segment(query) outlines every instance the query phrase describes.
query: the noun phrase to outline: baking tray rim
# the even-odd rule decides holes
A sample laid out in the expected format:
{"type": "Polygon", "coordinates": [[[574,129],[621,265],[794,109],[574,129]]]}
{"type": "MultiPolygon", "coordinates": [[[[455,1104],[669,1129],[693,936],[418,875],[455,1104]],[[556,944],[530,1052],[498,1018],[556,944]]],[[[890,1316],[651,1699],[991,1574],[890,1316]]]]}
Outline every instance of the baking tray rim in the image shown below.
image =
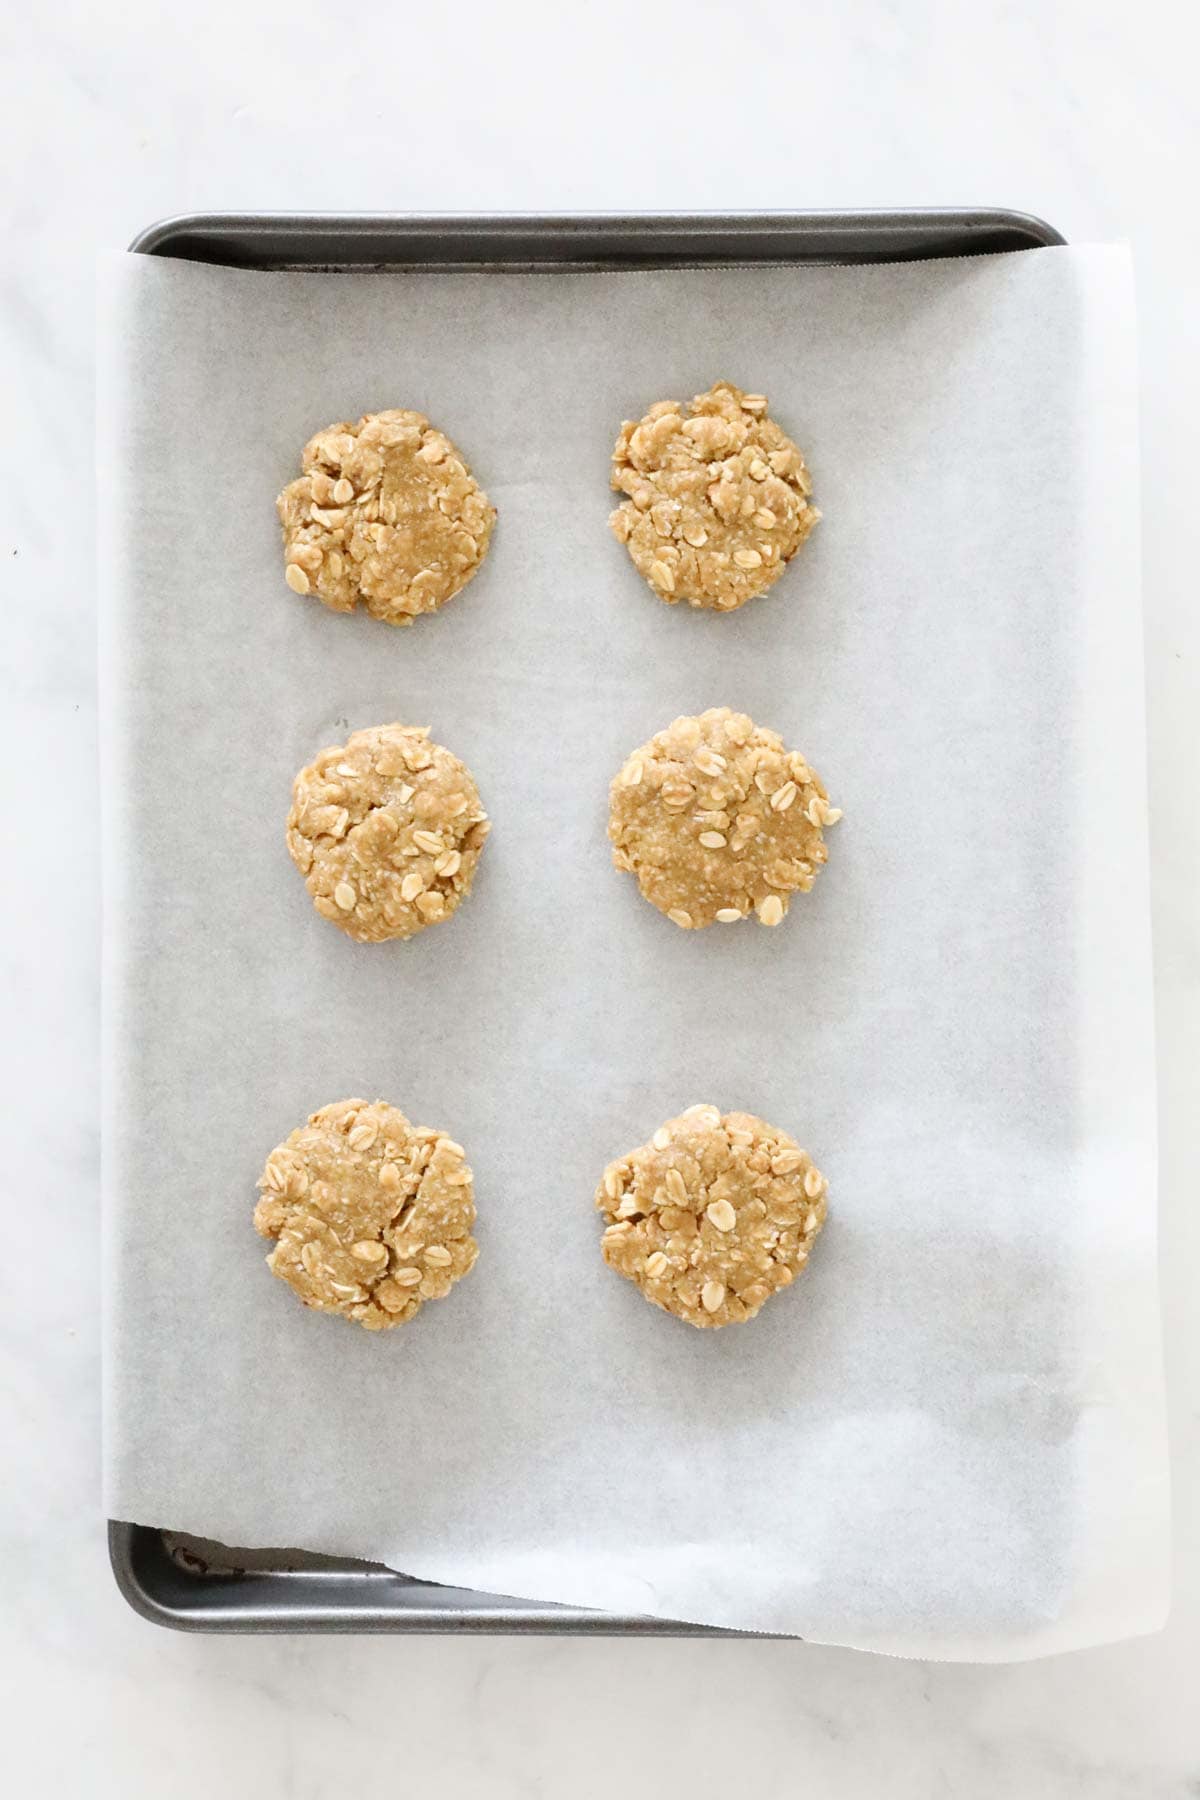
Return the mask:
{"type": "MultiPolygon", "coordinates": [[[[571,251],[589,245],[588,267],[694,266],[707,259],[697,244],[734,245],[714,260],[771,262],[885,262],[1064,245],[1065,238],[1037,215],[1006,208],[931,208],[706,213],[432,214],[195,212],[168,216],[139,231],[128,248],[131,253],[170,256],[191,239],[215,250],[223,238],[245,244],[272,232],[302,238],[315,256],[299,266],[332,268],[338,259],[320,257],[318,246],[339,234],[368,243],[392,236],[427,251],[450,239],[493,251],[472,266],[579,266],[571,251]],[[842,254],[805,258],[791,241],[807,234],[836,238],[842,254]],[[539,251],[533,258],[498,256],[497,249],[514,245],[539,251]],[[927,247],[902,249],[905,235],[927,240],[927,247]],[[961,235],[955,248],[931,247],[957,231],[961,235]],[[871,248],[863,251],[863,234],[874,234],[871,248]],[[638,242],[655,246],[639,255],[638,242]]],[[[329,1559],[321,1569],[189,1572],[168,1546],[165,1529],[112,1519],[106,1523],[109,1560],[118,1590],[138,1616],[161,1627],[200,1632],[440,1632],[751,1637],[756,1635],[638,1615],[611,1613],[439,1586],[361,1561],[329,1559]],[[338,1595],[347,1582],[364,1588],[362,1598],[338,1595]],[[366,1598],[376,1586],[388,1590],[391,1604],[366,1598]]],[[[433,256],[423,266],[463,267],[462,259],[433,256]]],[[[388,259],[375,257],[340,266],[387,267],[388,259]]],[[[187,259],[223,263],[220,257],[192,254],[187,259]]],[[[256,266],[227,256],[222,266],[256,266]]],[[[391,266],[419,266],[410,255],[391,266]]]]}
{"type": "Polygon", "coordinates": [[[310,213],[198,212],[169,216],[146,227],[131,241],[130,251],[253,268],[430,266],[597,267],[691,266],[751,261],[884,262],[1063,245],[1062,234],[1039,216],[1013,208],[947,207],[652,213],[310,213]],[[313,251],[309,257],[263,257],[263,242],[271,238],[300,240],[313,251]],[[405,255],[336,254],[338,240],[344,245],[404,247],[405,255]],[[804,255],[803,240],[822,244],[820,251],[804,255]],[[247,246],[246,255],[230,254],[234,246],[247,246]]]}
{"type": "Polygon", "coordinates": [[[713,1627],[651,1616],[603,1612],[567,1604],[526,1600],[420,1581],[381,1565],[347,1559],[319,1559],[328,1566],[295,1571],[267,1566],[256,1570],[187,1568],[167,1541],[182,1535],[114,1519],[106,1523],[109,1559],[118,1590],[134,1612],[150,1623],[178,1631],[259,1633],[302,1632],[377,1632],[505,1634],[700,1636],[738,1639],[773,1635],[713,1627]],[[363,1590],[349,1597],[338,1591],[349,1583],[363,1590]],[[304,1591],[299,1602],[289,1589],[302,1583],[304,1591]],[[283,1592],[271,1594],[273,1586],[285,1583],[283,1592]],[[371,1590],[387,1591],[386,1602],[371,1590]]]}

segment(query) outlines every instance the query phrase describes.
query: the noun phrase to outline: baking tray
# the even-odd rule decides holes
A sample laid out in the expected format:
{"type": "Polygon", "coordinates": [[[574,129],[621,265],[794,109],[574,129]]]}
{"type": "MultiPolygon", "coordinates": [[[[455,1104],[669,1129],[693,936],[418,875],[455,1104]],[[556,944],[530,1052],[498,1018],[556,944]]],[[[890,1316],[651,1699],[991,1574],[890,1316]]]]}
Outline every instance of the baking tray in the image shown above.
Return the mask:
{"type": "MultiPolygon", "coordinates": [[[[1013,251],[1062,244],[1062,235],[1038,217],[1008,209],[940,209],[637,215],[190,214],[149,226],[129,246],[133,252],[256,269],[365,272],[404,269],[599,269],[889,262],[1013,251]]],[[[239,1550],[159,1528],[109,1521],[109,1555],[119,1589],[136,1611],[155,1624],[196,1631],[444,1631],[733,1636],[743,1635],[656,1619],[524,1601],[417,1581],[381,1566],[298,1551],[239,1550]]]]}

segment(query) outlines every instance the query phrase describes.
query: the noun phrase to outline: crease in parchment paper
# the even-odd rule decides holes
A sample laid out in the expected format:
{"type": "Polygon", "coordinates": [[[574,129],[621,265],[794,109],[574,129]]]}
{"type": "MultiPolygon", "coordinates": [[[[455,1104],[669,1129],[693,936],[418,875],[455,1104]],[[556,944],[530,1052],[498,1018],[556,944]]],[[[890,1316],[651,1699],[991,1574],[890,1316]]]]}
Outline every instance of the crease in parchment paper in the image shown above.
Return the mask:
{"type": "Polygon", "coordinates": [[[294,1545],[372,1559],[451,1585],[923,1655],[999,1661],[1153,1629],[1165,1609],[1167,1501],[1155,1283],[1155,1171],[1130,269],[1125,251],[1101,247],[873,268],[342,276],[245,273],[127,255],[102,264],[99,415],[104,751],[106,1500],[110,1514],[246,1545],[294,1545]],[[352,1094],[386,1098],[465,1143],[476,1174],[481,1260],[450,1298],[382,1340],[305,1311],[267,1273],[249,1220],[264,1155],[316,1106],[352,1094]],[[748,1327],[698,1334],[657,1312],[601,1265],[592,1192],[605,1163],[697,1100],[756,1111],[796,1134],[830,1178],[830,1219],[807,1274],[748,1327]],[[609,866],[606,785],[627,751],[676,715],[718,704],[743,708],[810,758],[843,812],[821,880],[779,927],[678,932],[609,866]],[[662,606],[606,531],[608,455],[620,421],[721,378],[762,390],[810,463],[823,522],[771,593],[730,618],[662,606]],[[284,585],[273,501],[315,428],[389,405],[421,408],[458,442],[500,513],[485,567],[444,613],[403,632],[297,600],[284,585]],[[392,719],[425,724],[471,766],[495,825],[471,899],[453,920],[404,945],[355,946],[315,915],[282,841],[292,774],[323,744],[392,719]]]}

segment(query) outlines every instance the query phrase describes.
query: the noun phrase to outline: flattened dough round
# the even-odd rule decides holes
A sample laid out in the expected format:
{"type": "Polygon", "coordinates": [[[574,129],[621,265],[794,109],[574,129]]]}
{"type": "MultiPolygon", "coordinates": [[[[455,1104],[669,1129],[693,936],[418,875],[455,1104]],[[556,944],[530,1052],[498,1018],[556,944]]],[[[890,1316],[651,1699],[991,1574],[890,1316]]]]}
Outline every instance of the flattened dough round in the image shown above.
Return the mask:
{"type": "Polygon", "coordinates": [[[427,926],[449,918],[470,892],[477,862],[490,827],[472,773],[448,749],[429,741],[427,728],[394,724],[357,731],[343,745],[326,748],[296,776],[287,824],[287,844],[317,910],[358,942],[409,938],[427,926]]]}
{"type": "Polygon", "coordinates": [[[719,382],[684,408],[678,401],[659,401],[639,422],[625,421],[612,456],[611,486],[627,496],[610,517],[611,528],[660,599],[672,604],[685,600],[695,607],[733,611],[774,584],[822,516],[810,500],[811,483],[804,459],[794,442],[768,417],[766,396],[746,394],[729,383],[719,382]]]}
{"type": "Polygon", "coordinates": [[[766,926],[778,925],[786,913],[792,893],[810,890],[827,855],[822,827],[838,822],[842,811],[830,806],[825,786],[799,753],[787,750],[778,734],[756,726],[746,714],[715,707],[696,717],[680,717],[631,754],[611,784],[609,829],[615,867],[634,873],[643,896],[683,929],[736,922],[753,914],[766,926]]]}
{"type": "Polygon", "coordinates": [[[473,1180],[462,1147],[440,1131],[412,1126],[401,1111],[385,1102],[350,1099],[322,1107],[270,1154],[260,1181],[253,1223],[261,1236],[276,1240],[266,1263],[309,1307],[336,1314],[372,1330],[388,1329],[411,1319],[426,1300],[444,1297],[475,1263],[473,1180]]]}
{"type": "Polygon", "coordinates": [[[389,410],[329,426],[310,439],[302,453],[303,474],[284,489],[276,503],[284,535],[285,576],[294,593],[314,595],[335,612],[352,612],[360,601],[371,615],[394,625],[408,626],[418,614],[435,612],[462,589],[481,565],[497,514],[452,442],[417,411],[389,410]]]}
{"type": "Polygon", "coordinates": [[[722,1115],[716,1106],[701,1104],[666,1122],[648,1142],[608,1165],[596,1192],[596,1204],[606,1221],[601,1250],[607,1264],[638,1285],[647,1300],[697,1327],[718,1327],[752,1318],[776,1290],[789,1285],[805,1265],[826,1216],[827,1183],[808,1155],[788,1134],[753,1115],[736,1112],[722,1115]]]}

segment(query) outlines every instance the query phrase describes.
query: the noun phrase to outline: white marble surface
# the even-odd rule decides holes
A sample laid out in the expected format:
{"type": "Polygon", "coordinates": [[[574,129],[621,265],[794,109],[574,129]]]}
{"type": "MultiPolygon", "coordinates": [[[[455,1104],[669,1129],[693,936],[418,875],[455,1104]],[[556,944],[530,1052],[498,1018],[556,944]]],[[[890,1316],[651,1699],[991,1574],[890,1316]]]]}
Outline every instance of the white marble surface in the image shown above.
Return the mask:
{"type": "Polygon", "coordinates": [[[1065,1795],[1164,1800],[1200,1795],[1200,1341],[1193,1304],[1200,1224],[1195,1202],[1198,931],[1194,422],[1200,409],[1195,318],[1200,256],[1194,221],[1196,12],[1179,0],[1051,0],[1023,9],[992,0],[848,0],[841,6],[659,4],[458,6],[268,4],[222,0],[190,15],[142,3],[117,12],[67,0],[52,8],[8,8],[0,75],[0,351],[3,357],[0,508],[5,876],[0,887],[6,1166],[0,1312],[0,1414],[7,1478],[0,1486],[0,1762],[12,1793],[320,1798],[381,1781],[403,1794],[429,1781],[444,1796],[716,1795],[748,1781],[764,1794],[1001,1800],[1065,1795]],[[1074,240],[1128,236],[1138,258],[1143,336],[1147,634],[1162,1110],[1164,1299],[1177,1497],[1176,1612],[1160,1637],[1027,1666],[985,1669],[909,1664],[773,1643],[197,1639],[158,1633],[125,1610],[108,1577],[97,1492],[97,875],[91,465],[92,257],[161,214],[213,208],[707,208],[933,203],[1010,203],[1045,214],[1074,240]]]}

